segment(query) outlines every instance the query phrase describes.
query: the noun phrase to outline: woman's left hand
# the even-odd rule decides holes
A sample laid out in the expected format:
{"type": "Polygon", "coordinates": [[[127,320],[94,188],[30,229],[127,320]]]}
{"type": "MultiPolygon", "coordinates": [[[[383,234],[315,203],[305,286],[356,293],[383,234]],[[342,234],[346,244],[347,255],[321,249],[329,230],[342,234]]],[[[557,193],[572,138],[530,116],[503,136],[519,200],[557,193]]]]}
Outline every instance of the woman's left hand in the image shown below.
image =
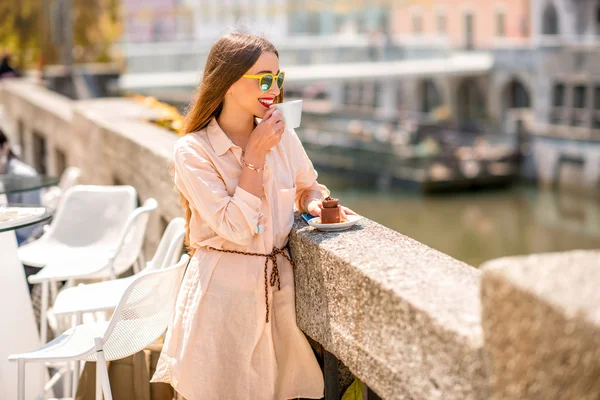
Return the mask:
{"type": "MultiPolygon", "coordinates": [[[[321,209],[323,208],[322,204],[322,200],[316,199],[314,199],[308,204],[307,209],[310,214],[316,217],[320,217],[321,215],[321,209]]],[[[341,206],[341,215],[344,219],[348,215],[357,215],[357,213],[348,208],[344,206],[341,206]]]]}

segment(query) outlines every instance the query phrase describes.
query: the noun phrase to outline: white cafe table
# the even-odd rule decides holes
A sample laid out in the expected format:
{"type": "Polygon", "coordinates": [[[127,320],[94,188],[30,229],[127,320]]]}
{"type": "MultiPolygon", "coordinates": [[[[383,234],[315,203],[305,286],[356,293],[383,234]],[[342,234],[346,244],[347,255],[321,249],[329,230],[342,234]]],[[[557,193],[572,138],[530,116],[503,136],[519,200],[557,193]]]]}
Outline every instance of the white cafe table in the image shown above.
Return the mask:
{"type": "MultiPolygon", "coordinates": [[[[41,345],[40,338],[23,266],[17,257],[17,242],[14,230],[51,219],[52,211],[44,207],[24,207],[10,205],[6,207],[0,206],[0,327],[0,381],[0,399],[17,399],[17,364],[8,361],[9,354],[22,353],[36,349],[41,345]],[[2,223],[3,215],[9,213],[36,214],[14,218],[2,223]]],[[[45,374],[38,372],[41,364],[29,364],[31,370],[26,370],[26,399],[35,399],[40,393],[43,386],[42,378],[45,374]]]]}
{"type": "MultiPolygon", "coordinates": [[[[41,345],[40,338],[23,266],[18,258],[15,230],[21,228],[49,220],[52,216],[53,210],[42,206],[6,205],[6,194],[11,192],[11,185],[4,186],[0,175],[0,399],[17,399],[17,364],[7,360],[10,354],[27,352],[36,349],[41,345]]],[[[29,364],[26,372],[26,400],[35,399],[41,392],[45,371],[40,372],[40,364],[29,364]]],[[[29,191],[44,186],[38,181],[36,188],[30,187],[29,191]]],[[[25,189],[22,184],[19,189],[25,189]]]]}

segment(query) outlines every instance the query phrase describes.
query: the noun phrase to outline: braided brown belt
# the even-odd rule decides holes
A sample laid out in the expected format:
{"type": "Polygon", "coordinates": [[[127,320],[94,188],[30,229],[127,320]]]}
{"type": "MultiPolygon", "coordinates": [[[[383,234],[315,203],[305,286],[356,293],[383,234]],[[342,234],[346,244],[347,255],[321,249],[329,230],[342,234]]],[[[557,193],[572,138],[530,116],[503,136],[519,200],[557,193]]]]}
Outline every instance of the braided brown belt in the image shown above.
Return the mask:
{"type": "Polygon", "coordinates": [[[208,249],[222,252],[252,256],[265,257],[264,273],[265,291],[266,319],[267,324],[269,321],[269,313],[268,290],[268,281],[273,288],[277,282],[277,289],[280,290],[280,282],[277,261],[277,255],[280,254],[289,261],[292,266],[294,266],[294,264],[290,257],[281,249],[274,247],[270,254],[255,253],[231,250],[212,248],[214,247],[208,247],[208,249]],[[268,265],[269,259],[272,263],[273,267],[269,281],[267,280],[268,272],[268,265]]]}

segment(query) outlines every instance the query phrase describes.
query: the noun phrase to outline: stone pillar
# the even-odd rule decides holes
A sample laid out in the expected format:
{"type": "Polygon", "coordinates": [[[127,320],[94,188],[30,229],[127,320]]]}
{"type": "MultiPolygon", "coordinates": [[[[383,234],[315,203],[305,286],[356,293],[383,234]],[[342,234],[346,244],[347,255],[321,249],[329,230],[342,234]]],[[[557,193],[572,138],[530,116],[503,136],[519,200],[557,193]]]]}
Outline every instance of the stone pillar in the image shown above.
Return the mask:
{"type": "Polygon", "coordinates": [[[600,300],[598,285],[600,281],[600,251],[571,251],[571,252],[538,254],[522,257],[508,257],[490,261],[482,265],[481,295],[482,307],[482,324],[485,340],[484,352],[487,360],[487,372],[491,383],[492,400],[515,399],[600,399],[600,323],[598,315],[600,300]]]}
{"type": "Polygon", "coordinates": [[[34,154],[34,139],[33,128],[30,122],[22,121],[23,133],[23,147],[25,147],[21,149],[21,155],[24,162],[30,165],[35,165],[34,162],[35,155],[34,154]]]}

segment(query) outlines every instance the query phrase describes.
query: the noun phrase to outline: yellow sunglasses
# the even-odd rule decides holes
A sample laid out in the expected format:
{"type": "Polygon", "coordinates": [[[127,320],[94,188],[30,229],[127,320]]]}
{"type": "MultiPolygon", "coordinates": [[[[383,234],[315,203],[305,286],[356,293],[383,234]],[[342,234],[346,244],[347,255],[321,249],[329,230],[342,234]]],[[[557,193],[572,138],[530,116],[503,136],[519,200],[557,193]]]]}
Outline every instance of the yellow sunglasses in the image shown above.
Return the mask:
{"type": "Polygon", "coordinates": [[[271,73],[266,73],[258,75],[243,75],[244,78],[257,79],[259,80],[259,86],[262,92],[267,92],[272,86],[276,80],[279,90],[283,87],[285,77],[285,73],[281,70],[276,76],[271,73]]]}

